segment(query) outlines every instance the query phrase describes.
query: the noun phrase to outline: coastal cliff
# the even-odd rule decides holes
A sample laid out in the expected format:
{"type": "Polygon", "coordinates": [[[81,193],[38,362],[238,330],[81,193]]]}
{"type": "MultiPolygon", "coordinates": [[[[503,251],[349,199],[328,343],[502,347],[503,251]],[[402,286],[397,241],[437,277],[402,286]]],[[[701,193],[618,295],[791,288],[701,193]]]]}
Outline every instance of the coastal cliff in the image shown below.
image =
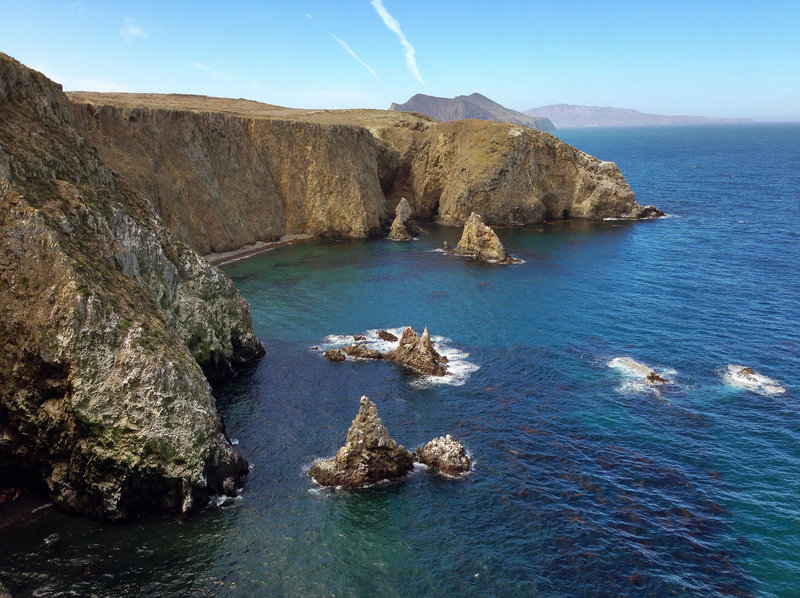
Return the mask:
{"type": "Polygon", "coordinates": [[[233,367],[258,359],[264,352],[252,329],[248,305],[225,275],[211,266],[168,230],[149,203],[103,163],[97,152],[77,130],[71,106],[59,85],[0,53],[0,347],[0,485],[23,485],[43,490],[63,509],[100,518],[121,519],[149,506],[185,514],[204,506],[210,494],[234,494],[248,468],[245,460],[228,441],[206,378],[229,374],[233,367]]]}
{"type": "Polygon", "coordinates": [[[326,237],[367,238],[389,226],[394,204],[406,196],[414,218],[436,219],[447,225],[462,226],[472,212],[481,213],[488,225],[523,225],[564,218],[642,217],[642,209],[616,165],[595,159],[544,132],[508,123],[468,120],[439,123],[423,115],[378,110],[295,110],[247,101],[197,96],[70,92],[73,113],[84,135],[96,145],[105,161],[151,201],[171,230],[200,253],[231,251],[257,241],[273,241],[284,235],[309,234],[326,237]]]}

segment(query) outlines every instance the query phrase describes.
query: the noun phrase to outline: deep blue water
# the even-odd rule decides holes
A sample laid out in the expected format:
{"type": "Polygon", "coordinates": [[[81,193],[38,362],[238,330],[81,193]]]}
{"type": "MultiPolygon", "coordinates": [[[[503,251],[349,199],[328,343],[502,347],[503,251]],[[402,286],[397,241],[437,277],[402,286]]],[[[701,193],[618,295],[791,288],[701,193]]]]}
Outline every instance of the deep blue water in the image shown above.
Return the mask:
{"type": "Polygon", "coordinates": [[[445,240],[455,245],[461,231],[429,225],[430,234],[413,243],[312,241],[286,247],[225,267],[252,306],[255,328],[269,353],[258,365],[215,391],[228,428],[253,467],[241,499],[208,509],[188,523],[153,515],[129,525],[103,525],[44,509],[0,529],[0,573],[12,591],[37,595],[348,596],[788,596],[800,594],[800,168],[800,125],[567,130],[558,135],[588,153],[617,162],[642,204],[658,204],[670,217],[649,222],[563,222],[525,229],[497,230],[510,252],[525,262],[511,267],[480,264],[434,251],[445,240]],[[422,470],[402,482],[357,492],[319,490],[303,472],[316,457],[332,455],[341,444],[363,393],[374,400],[392,436],[410,448],[446,432],[462,442],[475,458],[475,469],[466,479],[450,480],[422,470]],[[432,384],[384,362],[330,363],[310,348],[335,341],[327,336],[403,326],[426,327],[467,364],[459,384],[432,384]],[[729,364],[747,365],[782,386],[785,393],[761,393],[731,386],[723,374],[729,364]],[[623,355],[655,367],[669,382],[657,391],[607,364],[623,355]]]}

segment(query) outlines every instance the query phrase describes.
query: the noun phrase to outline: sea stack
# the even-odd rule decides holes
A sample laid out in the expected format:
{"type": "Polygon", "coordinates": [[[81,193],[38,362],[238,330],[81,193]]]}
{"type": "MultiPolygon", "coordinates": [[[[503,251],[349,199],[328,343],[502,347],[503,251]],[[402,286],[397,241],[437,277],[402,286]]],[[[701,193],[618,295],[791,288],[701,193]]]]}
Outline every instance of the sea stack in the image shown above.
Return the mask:
{"type": "Polygon", "coordinates": [[[348,432],[345,445],[341,447],[334,458],[320,459],[313,464],[308,475],[322,485],[349,489],[365,487],[380,481],[394,479],[404,476],[413,469],[412,454],[390,437],[378,414],[376,405],[365,396],[361,396],[359,411],[348,432]]]}
{"type": "Polygon", "coordinates": [[[398,204],[395,211],[396,215],[391,227],[390,233],[388,238],[395,241],[408,241],[413,240],[413,234],[424,234],[424,230],[411,218],[411,209],[407,200],[404,196],[398,204]]]}
{"type": "Polygon", "coordinates": [[[462,235],[456,249],[456,253],[463,256],[471,257],[480,261],[504,264],[516,263],[520,261],[511,257],[507,252],[494,231],[486,225],[479,214],[472,212],[469,218],[465,223],[462,235]]]}
{"type": "Polygon", "coordinates": [[[416,450],[413,458],[418,462],[449,476],[459,476],[469,471],[471,461],[464,447],[448,435],[436,438],[416,450]]]}
{"type": "Polygon", "coordinates": [[[420,338],[411,326],[404,329],[397,348],[385,354],[383,358],[397,363],[425,375],[443,376],[447,374],[446,357],[437,353],[426,326],[420,338]]]}

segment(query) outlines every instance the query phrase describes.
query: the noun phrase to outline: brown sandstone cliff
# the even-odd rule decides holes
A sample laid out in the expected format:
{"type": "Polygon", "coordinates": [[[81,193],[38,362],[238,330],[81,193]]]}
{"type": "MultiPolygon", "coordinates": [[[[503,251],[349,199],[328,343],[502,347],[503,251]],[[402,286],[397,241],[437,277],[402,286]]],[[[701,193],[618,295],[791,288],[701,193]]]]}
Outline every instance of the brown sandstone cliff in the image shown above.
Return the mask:
{"type": "Polygon", "coordinates": [[[390,207],[405,195],[416,218],[435,218],[446,224],[462,225],[473,211],[482,214],[488,225],[522,225],[564,218],[640,217],[645,215],[616,165],[596,159],[543,132],[508,123],[468,120],[439,123],[421,115],[375,110],[292,110],[249,101],[189,96],[146,94],[106,94],[77,92],[69,94],[77,121],[111,167],[125,175],[139,191],[151,200],[170,229],[200,253],[231,250],[256,241],[271,241],[288,234],[308,233],[321,236],[362,238],[376,234],[389,223],[390,207]]]}
{"type": "Polygon", "coordinates": [[[228,279],[169,232],[148,202],[111,171],[76,129],[71,106],[58,85],[0,53],[0,363],[0,484],[39,487],[66,510],[111,519],[126,517],[149,505],[184,514],[205,505],[209,493],[234,493],[248,465],[228,441],[205,375],[222,375],[264,353],[252,329],[248,306],[228,279]]]}

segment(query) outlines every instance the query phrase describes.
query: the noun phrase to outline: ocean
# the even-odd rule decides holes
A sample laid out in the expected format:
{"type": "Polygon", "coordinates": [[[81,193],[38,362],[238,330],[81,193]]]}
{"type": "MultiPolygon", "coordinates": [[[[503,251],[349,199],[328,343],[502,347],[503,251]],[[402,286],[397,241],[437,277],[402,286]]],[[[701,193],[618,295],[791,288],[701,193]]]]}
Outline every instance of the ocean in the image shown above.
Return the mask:
{"type": "Polygon", "coordinates": [[[523,263],[503,266],[478,263],[439,251],[444,240],[455,246],[461,230],[425,223],[428,234],[409,244],[386,241],[305,241],[224,266],[251,305],[255,328],[268,353],[261,362],[214,390],[229,433],[253,466],[241,497],[216,502],[188,522],[153,514],[127,524],[104,524],[61,514],[53,508],[28,509],[0,528],[0,576],[16,596],[800,596],[800,148],[800,124],[729,126],[562,130],[556,135],[583,151],[617,163],[642,204],[655,204],[669,216],[651,221],[557,222],[520,229],[496,229],[509,252],[523,263]],[[362,394],[371,397],[392,437],[410,449],[448,432],[469,450],[475,467],[464,479],[449,479],[420,468],[404,480],[356,492],[318,488],[305,474],[315,458],[332,456],[342,444],[362,394]],[[329,363],[321,353],[355,335],[407,326],[428,327],[455,374],[445,381],[416,376],[384,361],[329,363]],[[649,386],[630,366],[631,360],[649,365],[667,382],[649,386]],[[750,366],[764,383],[745,385],[737,371],[750,366]]]}

